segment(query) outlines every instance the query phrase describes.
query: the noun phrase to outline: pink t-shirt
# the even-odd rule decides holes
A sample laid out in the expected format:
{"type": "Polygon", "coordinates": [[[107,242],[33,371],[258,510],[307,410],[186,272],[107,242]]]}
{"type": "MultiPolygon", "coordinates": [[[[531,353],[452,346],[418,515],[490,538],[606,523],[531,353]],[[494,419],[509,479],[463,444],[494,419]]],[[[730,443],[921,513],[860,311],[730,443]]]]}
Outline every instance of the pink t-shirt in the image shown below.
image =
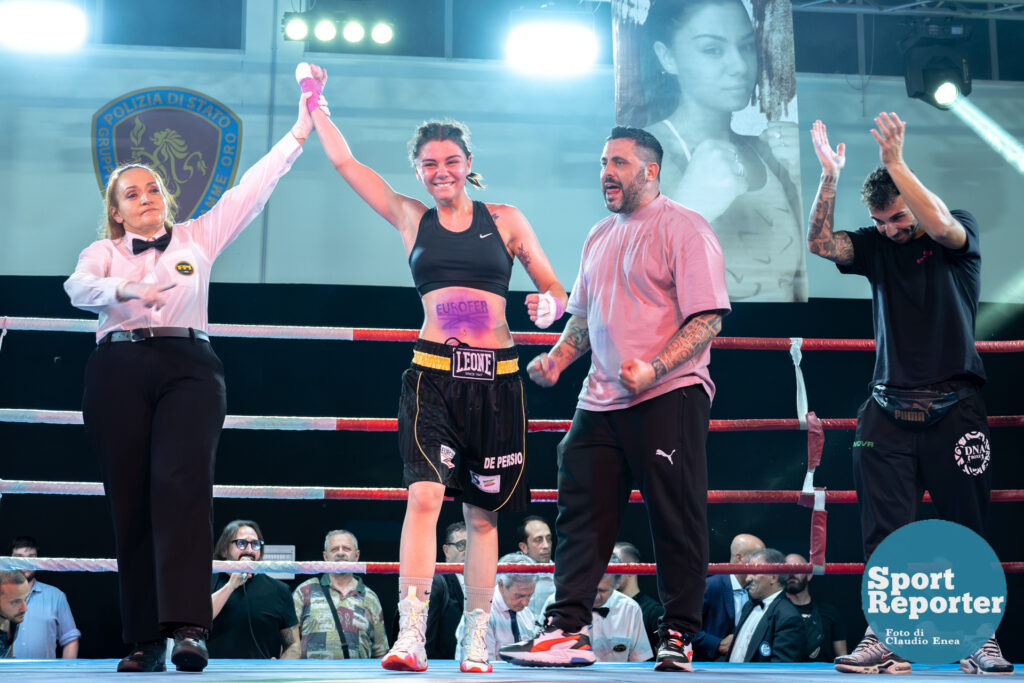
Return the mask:
{"type": "Polygon", "coordinates": [[[683,386],[701,383],[712,399],[715,387],[709,376],[710,344],[696,357],[667,374],[638,396],[633,394],[617,379],[622,362],[633,357],[652,362],[689,317],[706,311],[730,311],[724,273],[724,259],[719,240],[706,220],[699,214],[661,195],[632,214],[614,214],[594,225],[585,243],[580,269],[566,309],[572,314],[587,319],[593,361],[579,397],[579,409],[602,411],[625,408],[683,386]]]}

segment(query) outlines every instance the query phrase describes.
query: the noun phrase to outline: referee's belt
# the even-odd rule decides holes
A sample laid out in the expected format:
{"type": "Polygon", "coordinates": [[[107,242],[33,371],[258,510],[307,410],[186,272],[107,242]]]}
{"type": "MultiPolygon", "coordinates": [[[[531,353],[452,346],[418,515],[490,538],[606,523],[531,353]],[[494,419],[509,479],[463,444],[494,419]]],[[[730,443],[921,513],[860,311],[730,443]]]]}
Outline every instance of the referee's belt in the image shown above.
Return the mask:
{"type": "Polygon", "coordinates": [[[177,338],[187,338],[209,342],[209,336],[206,332],[186,327],[151,327],[149,328],[138,328],[130,330],[118,330],[112,331],[99,340],[98,344],[117,342],[136,342],[148,339],[164,337],[177,338]]]}
{"type": "MultiPolygon", "coordinates": [[[[430,369],[448,372],[452,372],[452,358],[450,357],[432,354],[418,350],[413,351],[413,364],[430,369]]],[[[516,374],[519,369],[518,358],[509,359],[496,361],[494,373],[498,375],[516,374]]],[[[465,358],[470,358],[470,354],[475,351],[491,351],[493,355],[493,350],[472,349],[464,347],[452,347],[466,353],[465,358]]],[[[452,376],[462,376],[461,373],[455,372],[452,376]]]]}

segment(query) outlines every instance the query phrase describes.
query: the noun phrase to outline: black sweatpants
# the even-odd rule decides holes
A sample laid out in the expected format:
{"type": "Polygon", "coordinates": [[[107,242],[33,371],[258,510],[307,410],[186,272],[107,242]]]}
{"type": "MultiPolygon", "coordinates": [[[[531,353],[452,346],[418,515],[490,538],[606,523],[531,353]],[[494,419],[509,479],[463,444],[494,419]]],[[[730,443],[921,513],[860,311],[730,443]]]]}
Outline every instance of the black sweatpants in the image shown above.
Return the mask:
{"type": "Polygon", "coordinates": [[[653,538],[660,598],[666,610],[661,623],[690,635],[700,631],[703,595],[708,559],[706,438],[709,426],[710,400],[703,387],[697,385],[680,388],[625,409],[602,412],[577,410],[568,433],[558,447],[558,512],[556,527],[559,540],[555,552],[555,599],[547,611],[556,627],[573,633],[591,622],[597,586],[606,570],[634,480],[644,498],[653,538]]]}
{"type": "Polygon", "coordinates": [[[964,525],[984,537],[991,489],[990,444],[986,410],[980,393],[976,393],[955,404],[942,419],[928,427],[906,427],[896,424],[870,396],[859,410],[855,441],[852,451],[853,471],[861,517],[865,558],[869,558],[879,544],[894,530],[917,519],[918,508],[924,491],[929,491],[941,519],[964,525]]]}
{"type": "Polygon", "coordinates": [[[115,531],[124,640],[129,643],[157,640],[179,623],[209,628],[212,620],[210,589],[212,546],[211,509],[214,456],[226,412],[226,396],[222,364],[208,342],[182,338],[157,338],[139,341],[99,344],[87,363],[83,411],[85,423],[99,458],[115,531]]]}

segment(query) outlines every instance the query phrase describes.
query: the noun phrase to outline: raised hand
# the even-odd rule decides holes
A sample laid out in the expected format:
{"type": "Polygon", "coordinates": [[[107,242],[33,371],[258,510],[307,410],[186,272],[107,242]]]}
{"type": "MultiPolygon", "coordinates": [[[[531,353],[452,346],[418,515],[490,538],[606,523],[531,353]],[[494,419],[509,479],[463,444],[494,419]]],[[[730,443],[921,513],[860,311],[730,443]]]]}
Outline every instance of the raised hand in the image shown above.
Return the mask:
{"type": "Polygon", "coordinates": [[[836,177],[845,165],[845,143],[839,143],[835,151],[830,147],[825,124],[818,120],[812,125],[812,138],[816,154],[821,164],[823,173],[836,177]]]}
{"type": "Polygon", "coordinates": [[[872,135],[878,143],[880,148],[880,160],[887,168],[893,164],[902,163],[902,152],[904,141],[906,125],[894,112],[888,113],[882,112],[874,120],[877,128],[870,131],[872,135]]]}

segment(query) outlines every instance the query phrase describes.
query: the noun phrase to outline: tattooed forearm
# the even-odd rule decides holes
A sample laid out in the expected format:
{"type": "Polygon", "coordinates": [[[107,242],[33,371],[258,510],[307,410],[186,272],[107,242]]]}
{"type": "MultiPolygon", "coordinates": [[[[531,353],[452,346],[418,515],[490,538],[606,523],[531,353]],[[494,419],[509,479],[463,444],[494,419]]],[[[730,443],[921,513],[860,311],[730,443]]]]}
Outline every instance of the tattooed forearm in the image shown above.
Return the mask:
{"type": "Polygon", "coordinates": [[[486,300],[454,300],[438,303],[435,308],[437,318],[441,325],[442,329],[449,330],[467,328],[465,329],[482,330],[487,329],[490,325],[490,314],[486,300]]]}
{"type": "Polygon", "coordinates": [[[280,630],[280,637],[282,644],[282,648],[281,659],[296,659],[300,657],[301,653],[299,634],[299,626],[292,627],[280,630]]]}
{"type": "Polygon", "coordinates": [[[842,231],[838,233],[833,232],[836,184],[838,176],[824,174],[821,179],[817,195],[811,211],[807,235],[808,248],[813,253],[834,262],[845,265],[853,262],[853,246],[848,234],[842,231]]]}
{"type": "Polygon", "coordinates": [[[699,354],[721,330],[722,315],[715,313],[702,313],[693,317],[683,325],[677,333],[673,336],[651,364],[654,369],[657,380],[699,354]]]}
{"type": "Polygon", "coordinates": [[[589,329],[586,318],[573,315],[568,321],[557,343],[548,354],[564,360],[568,364],[572,362],[590,350],[589,329]]]}

